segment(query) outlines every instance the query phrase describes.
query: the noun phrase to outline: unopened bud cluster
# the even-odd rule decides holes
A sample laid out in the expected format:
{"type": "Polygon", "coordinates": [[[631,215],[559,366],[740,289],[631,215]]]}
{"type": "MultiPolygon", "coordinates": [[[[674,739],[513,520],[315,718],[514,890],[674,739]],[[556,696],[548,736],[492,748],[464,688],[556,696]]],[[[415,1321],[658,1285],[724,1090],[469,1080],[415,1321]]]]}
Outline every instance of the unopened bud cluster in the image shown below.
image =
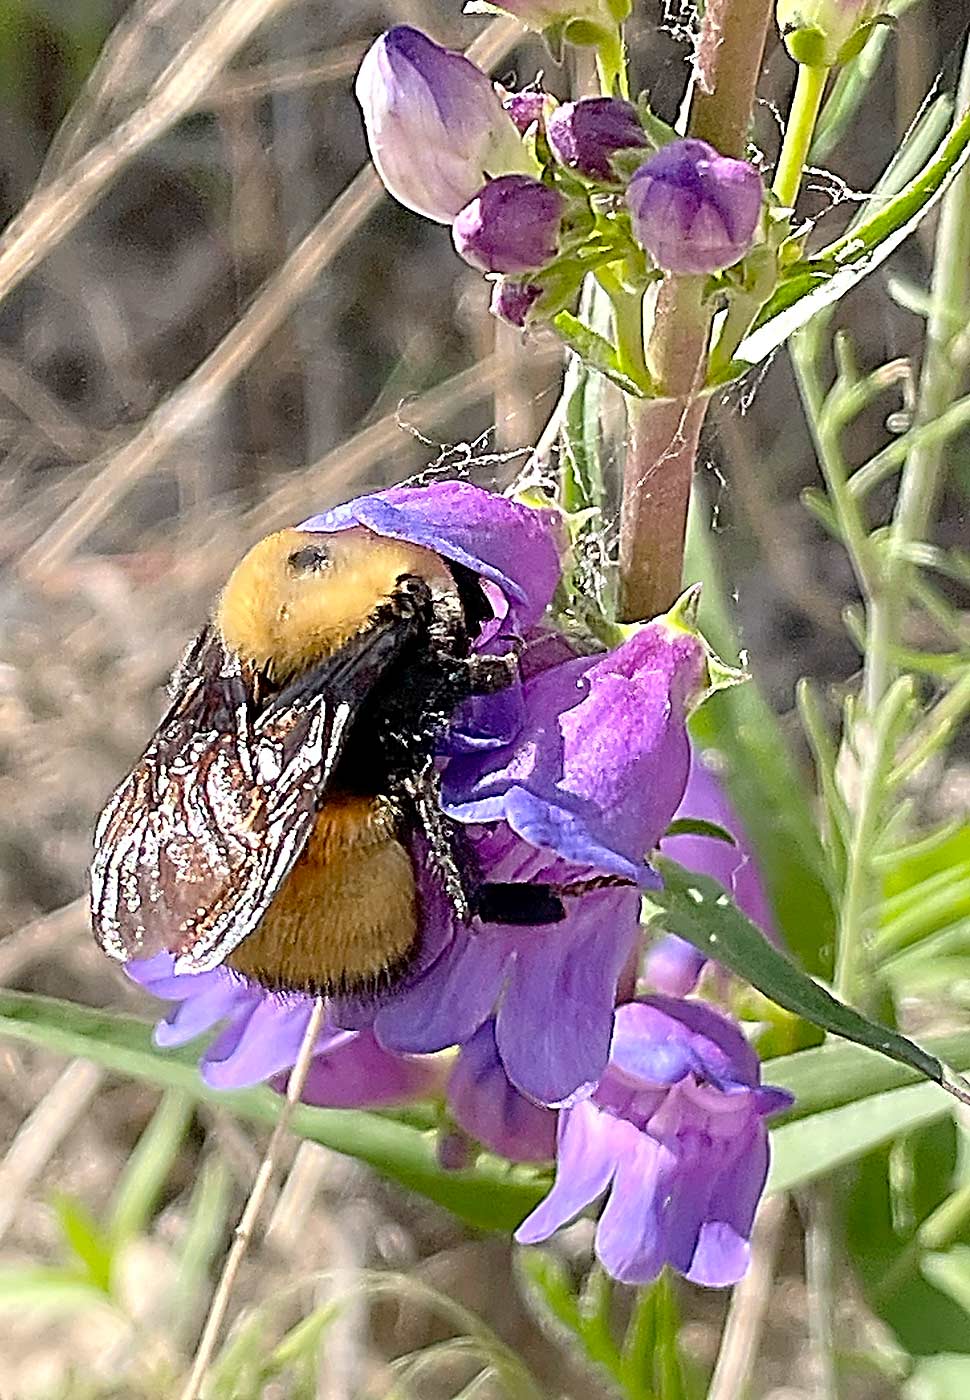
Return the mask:
{"type": "MultiPolygon", "coordinates": [[[[624,262],[636,275],[716,273],[740,260],[752,245],[761,215],[763,192],[759,174],[749,163],[728,158],[697,140],[672,140],[657,149],[632,102],[606,95],[560,104],[537,87],[506,93],[463,55],[442,48],[416,29],[399,25],[377,40],[362,62],[356,88],[375,165],[388,191],[407,207],[452,227],[455,248],[468,263],[497,280],[490,305],[495,314],[518,326],[551,317],[574,298],[589,266],[587,248],[595,242],[602,260],[624,262]]],[[[625,0],[591,0],[581,16],[582,5],[560,6],[550,2],[502,6],[533,27],[546,29],[569,8],[572,19],[615,23],[625,0]]]]}

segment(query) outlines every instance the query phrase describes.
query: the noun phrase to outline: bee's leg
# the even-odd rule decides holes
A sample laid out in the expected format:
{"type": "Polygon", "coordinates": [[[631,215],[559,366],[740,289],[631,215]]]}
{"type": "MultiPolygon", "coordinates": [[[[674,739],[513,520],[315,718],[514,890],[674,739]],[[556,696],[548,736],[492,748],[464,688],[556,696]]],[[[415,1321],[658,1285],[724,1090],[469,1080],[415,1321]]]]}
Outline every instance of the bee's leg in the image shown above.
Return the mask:
{"type": "Polygon", "coordinates": [[[418,829],[424,834],[428,843],[429,855],[440,877],[446,893],[460,921],[468,923],[473,913],[466,870],[457,849],[455,825],[441,809],[437,775],[433,769],[428,773],[404,781],[405,793],[411,804],[418,829]]]}
{"type": "Polygon", "coordinates": [[[473,907],[475,915],[484,922],[515,926],[543,925],[561,922],[566,916],[565,906],[553,887],[547,884],[534,884],[522,882],[485,882],[478,885],[473,894],[473,907]]]}
{"type": "Polygon", "coordinates": [[[565,918],[565,908],[559,893],[547,884],[519,882],[490,882],[481,880],[471,846],[460,824],[448,818],[441,808],[436,774],[432,773],[406,782],[405,787],[420,829],[426,837],[430,857],[459,919],[466,924],[474,916],[485,922],[511,926],[555,924],[565,918]]]}
{"type": "Polygon", "coordinates": [[[497,693],[512,686],[519,677],[518,654],[514,651],[504,656],[473,655],[465,659],[468,674],[469,693],[473,695],[488,695],[497,693]]]}

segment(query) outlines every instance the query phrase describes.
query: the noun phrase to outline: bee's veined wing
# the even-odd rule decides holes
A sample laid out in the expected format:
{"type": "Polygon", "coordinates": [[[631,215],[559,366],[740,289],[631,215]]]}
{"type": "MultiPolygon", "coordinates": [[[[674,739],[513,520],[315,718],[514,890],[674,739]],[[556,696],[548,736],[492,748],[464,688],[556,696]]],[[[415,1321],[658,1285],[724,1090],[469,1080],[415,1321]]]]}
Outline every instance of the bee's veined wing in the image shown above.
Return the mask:
{"type": "Polygon", "coordinates": [[[210,628],[203,632],[175,673],[173,702],[141,760],[109,800],[97,826],[91,876],[93,925],[98,943],[119,961],[170,950],[185,970],[202,971],[221,962],[256,926],[304,848],[359,705],[400,648],[401,639],[385,628],[368,634],[283,693],[256,718],[241,664],[210,628]]]}

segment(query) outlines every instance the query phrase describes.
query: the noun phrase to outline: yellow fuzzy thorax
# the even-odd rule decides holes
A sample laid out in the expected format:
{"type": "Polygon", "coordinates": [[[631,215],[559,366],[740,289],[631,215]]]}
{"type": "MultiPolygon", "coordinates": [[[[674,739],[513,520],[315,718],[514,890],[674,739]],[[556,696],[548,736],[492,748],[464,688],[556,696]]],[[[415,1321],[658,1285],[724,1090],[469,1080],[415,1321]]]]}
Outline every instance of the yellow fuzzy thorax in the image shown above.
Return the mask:
{"type": "Polygon", "coordinates": [[[250,550],[233,571],[216,606],[215,621],[225,645],[278,681],[296,675],[339,650],[346,642],[365,629],[379,607],[390,599],[401,576],[418,575],[434,588],[454,592],[455,583],[446,566],[436,554],[417,545],[377,535],[361,526],[344,531],[325,535],[287,529],[265,537],[250,550]],[[329,561],[320,571],[300,571],[290,561],[313,542],[325,548],[329,561]]]}

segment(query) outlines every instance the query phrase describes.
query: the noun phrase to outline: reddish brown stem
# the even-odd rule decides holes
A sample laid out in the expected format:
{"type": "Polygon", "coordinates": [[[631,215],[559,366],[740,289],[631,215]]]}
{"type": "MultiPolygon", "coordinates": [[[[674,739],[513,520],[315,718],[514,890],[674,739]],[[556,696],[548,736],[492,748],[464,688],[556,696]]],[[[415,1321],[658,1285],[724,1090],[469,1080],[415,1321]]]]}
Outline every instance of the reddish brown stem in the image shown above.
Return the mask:
{"type": "MultiPolygon", "coordinates": [[[[668,610],[680,592],[686,519],[694,464],[708,400],[697,396],[704,383],[712,309],[701,300],[698,278],[669,277],[661,289],[647,353],[648,365],[669,398],[658,402],[630,403],[620,536],[621,618],[630,622],[668,610]]],[[[707,0],[699,46],[697,79],[691,107],[689,132],[708,141],[724,154],[742,157],[750,124],[773,0],[707,0]]]]}

